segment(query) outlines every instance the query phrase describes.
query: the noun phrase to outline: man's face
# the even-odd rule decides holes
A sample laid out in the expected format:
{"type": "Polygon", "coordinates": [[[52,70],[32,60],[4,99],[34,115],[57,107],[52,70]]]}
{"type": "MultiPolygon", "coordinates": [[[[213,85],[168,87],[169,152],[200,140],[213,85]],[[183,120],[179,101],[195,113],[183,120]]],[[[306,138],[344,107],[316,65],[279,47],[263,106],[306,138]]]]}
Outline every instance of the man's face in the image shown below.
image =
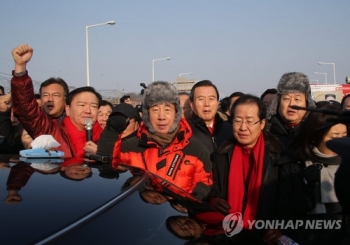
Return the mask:
{"type": "Polygon", "coordinates": [[[216,92],[214,88],[210,86],[205,86],[201,87],[197,87],[194,91],[193,101],[189,102],[193,112],[200,118],[204,120],[204,121],[207,125],[211,125],[212,124],[218,108],[218,104],[219,104],[216,92]]]}
{"type": "Polygon", "coordinates": [[[191,117],[192,111],[192,110],[189,103],[189,95],[180,95],[179,98],[180,100],[180,104],[183,110],[182,113],[182,118],[185,118],[187,120],[191,117]]]}
{"type": "Polygon", "coordinates": [[[91,173],[91,168],[89,167],[84,167],[83,164],[79,163],[75,164],[72,164],[61,168],[61,171],[64,171],[66,176],[71,179],[75,179],[77,180],[84,179],[90,175],[91,173]]]}
{"type": "Polygon", "coordinates": [[[273,99],[275,95],[276,94],[267,94],[263,97],[263,101],[267,109],[268,109],[271,104],[273,99]]]}
{"type": "Polygon", "coordinates": [[[81,92],[75,96],[71,102],[71,105],[66,105],[66,112],[67,116],[69,116],[73,124],[80,130],[84,130],[85,128],[85,119],[87,118],[91,118],[93,122],[94,123],[95,123],[97,119],[98,105],[99,101],[95,94],[91,92],[81,92]]]}
{"type": "Polygon", "coordinates": [[[145,200],[146,200],[150,203],[155,204],[161,204],[166,202],[167,200],[167,198],[163,195],[156,191],[148,190],[144,190],[146,191],[141,192],[141,194],[145,200]]]}
{"type": "Polygon", "coordinates": [[[148,110],[150,121],[152,125],[156,132],[166,134],[170,131],[169,130],[173,124],[175,119],[176,111],[175,109],[175,105],[171,103],[167,104],[163,103],[164,104],[160,104],[150,107],[148,110]]]}
{"type": "Polygon", "coordinates": [[[304,110],[296,110],[289,107],[293,105],[304,107],[306,107],[306,98],[305,94],[301,93],[289,93],[287,94],[283,94],[281,95],[279,107],[278,112],[283,121],[288,124],[299,124],[302,120],[307,111],[304,110]]]}
{"type": "Polygon", "coordinates": [[[259,110],[257,105],[253,103],[247,104],[241,104],[236,106],[235,110],[235,114],[233,120],[233,134],[237,141],[244,146],[251,148],[255,145],[261,133],[265,126],[265,119],[260,120],[259,115],[259,110]]]}
{"type": "Polygon", "coordinates": [[[102,128],[105,128],[107,120],[112,111],[112,108],[108,105],[104,105],[106,106],[100,106],[99,110],[98,108],[98,113],[97,120],[102,128]]]}
{"type": "Polygon", "coordinates": [[[199,237],[203,232],[205,228],[203,224],[192,218],[184,216],[179,216],[175,218],[177,219],[170,222],[170,226],[172,229],[178,236],[183,237],[199,237]]]}
{"type": "Polygon", "coordinates": [[[350,110],[350,97],[346,98],[344,102],[343,107],[342,109],[345,110],[350,110]]]}
{"type": "Polygon", "coordinates": [[[65,107],[65,98],[66,98],[63,87],[61,85],[57,84],[51,84],[45,87],[42,87],[41,92],[41,106],[42,108],[45,112],[47,114],[52,118],[57,118],[63,114],[65,107]]]}
{"type": "Polygon", "coordinates": [[[132,102],[131,98],[128,98],[124,100],[124,103],[131,104],[132,104],[132,102]]]}

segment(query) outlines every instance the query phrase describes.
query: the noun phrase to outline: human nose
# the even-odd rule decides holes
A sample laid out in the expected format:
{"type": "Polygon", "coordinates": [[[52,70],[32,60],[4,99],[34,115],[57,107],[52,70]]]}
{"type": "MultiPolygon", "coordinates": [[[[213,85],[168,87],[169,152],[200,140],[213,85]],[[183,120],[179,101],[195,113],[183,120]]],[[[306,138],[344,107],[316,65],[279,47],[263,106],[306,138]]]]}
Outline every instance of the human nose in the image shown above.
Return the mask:
{"type": "Polygon", "coordinates": [[[165,118],[165,110],[161,110],[163,109],[159,110],[158,116],[158,120],[159,119],[161,120],[165,118]]]}
{"type": "Polygon", "coordinates": [[[242,121],[239,128],[241,129],[239,130],[247,130],[248,127],[246,122],[244,121],[242,121]]]}

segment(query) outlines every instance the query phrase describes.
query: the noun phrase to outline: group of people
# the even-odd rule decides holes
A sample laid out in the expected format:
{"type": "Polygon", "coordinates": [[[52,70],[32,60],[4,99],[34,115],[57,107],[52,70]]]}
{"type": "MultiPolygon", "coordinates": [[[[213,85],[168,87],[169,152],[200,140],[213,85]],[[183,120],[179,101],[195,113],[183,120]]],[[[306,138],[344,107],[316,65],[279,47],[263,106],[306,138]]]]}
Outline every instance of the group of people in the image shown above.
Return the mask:
{"type": "MultiPolygon", "coordinates": [[[[253,95],[236,92],[220,102],[218,89],[210,80],[204,80],[196,83],[189,94],[179,93],[173,85],[167,82],[159,81],[149,84],[144,92],[141,117],[135,108],[129,104],[131,98],[124,98],[121,104],[114,106],[108,102],[102,100],[101,96],[93,87],[81,87],[69,92],[67,84],[61,78],[51,78],[40,85],[41,106],[37,101],[34,93],[32,81],[26,68],[33,54],[33,49],[25,44],[13,49],[12,54],[15,65],[11,82],[11,94],[0,96],[0,133],[3,137],[0,145],[2,150],[9,146],[14,133],[10,118],[17,118],[24,132],[32,139],[44,134],[50,134],[61,144],[56,150],[64,151],[65,157],[86,157],[97,154],[111,156],[113,168],[137,167],[148,171],[177,186],[206,203],[214,210],[224,215],[240,212],[243,218],[242,228],[249,231],[249,222],[253,220],[342,219],[342,208],[339,204],[334,189],[334,177],[341,160],[339,156],[326,146],[328,140],[347,136],[347,124],[330,120],[336,116],[292,108],[292,106],[338,110],[349,109],[346,96],[341,104],[335,101],[328,101],[315,103],[312,98],[308,77],[302,73],[294,72],[283,74],[275,89],[267,89],[260,98],[253,95]],[[86,139],[85,121],[91,117],[93,124],[91,140],[86,139]]],[[[258,231],[259,237],[268,244],[276,244],[278,239],[284,234],[303,244],[329,244],[342,238],[339,232],[323,231],[313,235],[311,240],[310,231],[268,229],[263,231],[258,231]]]]}

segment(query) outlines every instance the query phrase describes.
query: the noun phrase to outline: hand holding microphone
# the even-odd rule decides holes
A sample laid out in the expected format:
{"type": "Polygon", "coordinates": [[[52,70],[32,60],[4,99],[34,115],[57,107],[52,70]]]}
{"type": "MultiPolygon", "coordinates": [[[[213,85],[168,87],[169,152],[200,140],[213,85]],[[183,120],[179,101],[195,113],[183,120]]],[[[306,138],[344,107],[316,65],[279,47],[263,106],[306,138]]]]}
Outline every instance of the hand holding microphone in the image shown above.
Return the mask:
{"type": "Polygon", "coordinates": [[[86,137],[86,141],[89,142],[87,141],[92,141],[92,133],[93,123],[92,118],[86,118],[85,121],[86,137]]]}

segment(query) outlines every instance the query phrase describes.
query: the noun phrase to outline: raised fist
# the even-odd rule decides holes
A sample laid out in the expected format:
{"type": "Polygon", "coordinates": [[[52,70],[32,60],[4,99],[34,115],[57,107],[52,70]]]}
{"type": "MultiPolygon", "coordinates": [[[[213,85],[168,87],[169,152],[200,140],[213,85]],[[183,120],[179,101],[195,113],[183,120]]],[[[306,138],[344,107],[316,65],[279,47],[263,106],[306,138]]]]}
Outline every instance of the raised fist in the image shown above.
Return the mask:
{"type": "Polygon", "coordinates": [[[33,53],[33,49],[26,44],[21,44],[23,45],[18,46],[12,50],[12,55],[15,62],[15,72],[20,72],[25,71],[26,64],[30,61],[31,58],[33,53]]]}

